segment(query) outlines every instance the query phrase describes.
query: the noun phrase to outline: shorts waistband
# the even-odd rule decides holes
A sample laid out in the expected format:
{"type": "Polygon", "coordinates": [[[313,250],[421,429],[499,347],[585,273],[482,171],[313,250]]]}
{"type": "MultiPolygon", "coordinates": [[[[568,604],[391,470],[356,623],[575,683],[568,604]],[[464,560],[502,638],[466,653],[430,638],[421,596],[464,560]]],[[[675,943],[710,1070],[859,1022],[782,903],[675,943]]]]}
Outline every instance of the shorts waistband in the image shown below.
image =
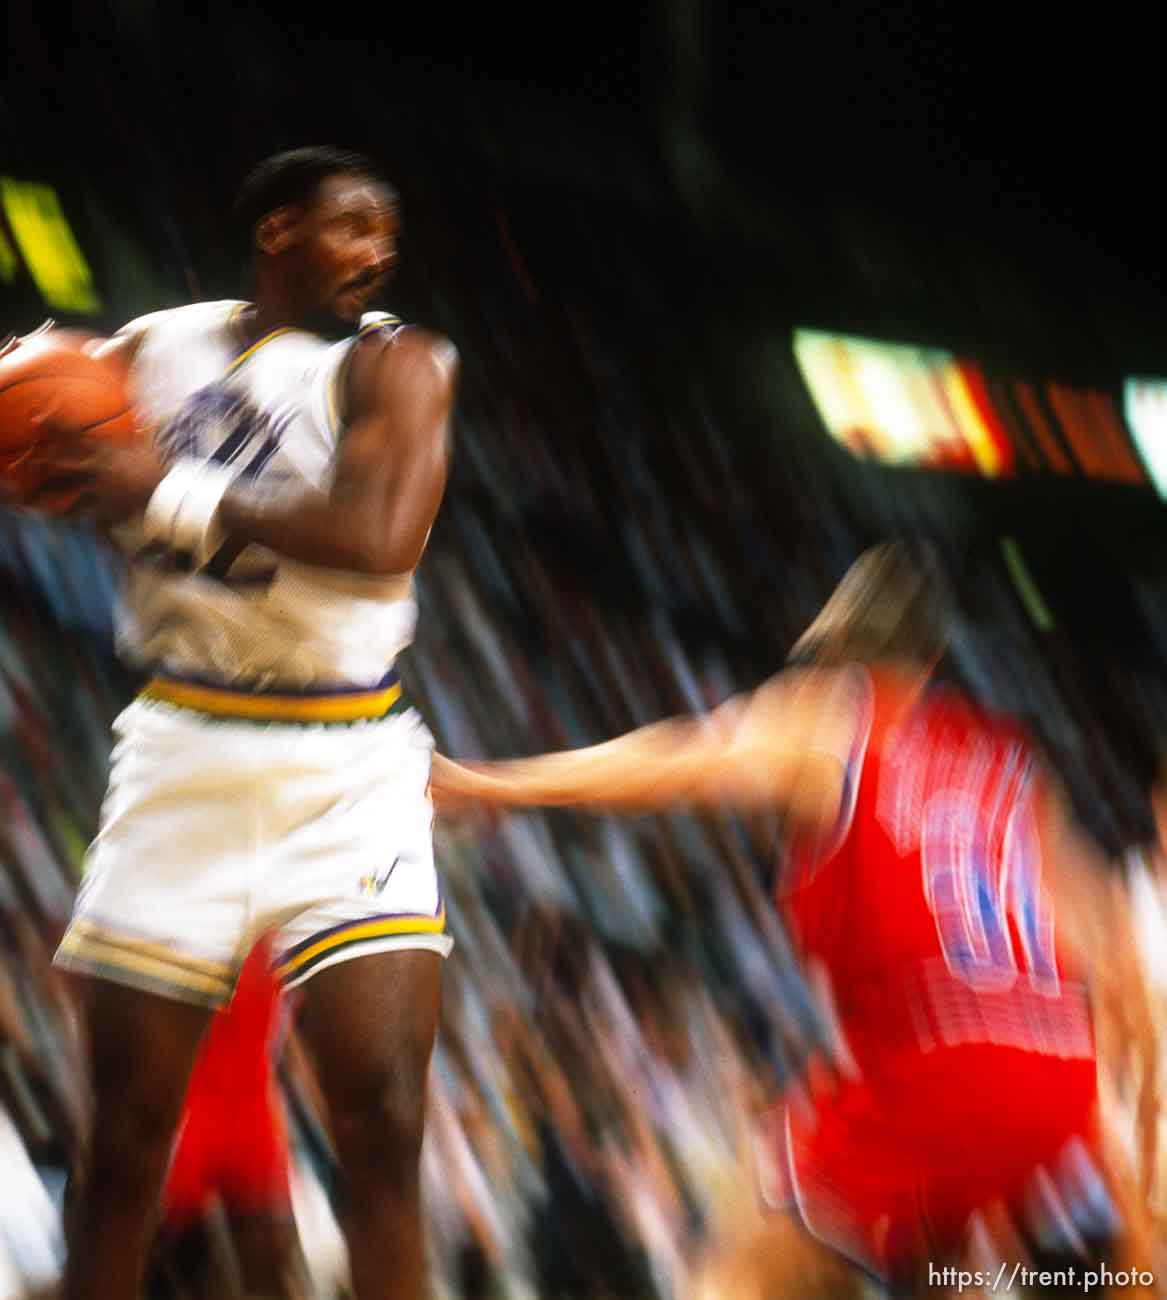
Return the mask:
{"type": "Polygon", "coordinates": [[[362,689],[272,690],[220,685],[196,679],[160,674],[153,677],[140,692],[140,697],[222,719],[263,722],[342,723],[378,719],[406,711],[411,706],[396,672],[390,672],[377,686],[362,689]]]}

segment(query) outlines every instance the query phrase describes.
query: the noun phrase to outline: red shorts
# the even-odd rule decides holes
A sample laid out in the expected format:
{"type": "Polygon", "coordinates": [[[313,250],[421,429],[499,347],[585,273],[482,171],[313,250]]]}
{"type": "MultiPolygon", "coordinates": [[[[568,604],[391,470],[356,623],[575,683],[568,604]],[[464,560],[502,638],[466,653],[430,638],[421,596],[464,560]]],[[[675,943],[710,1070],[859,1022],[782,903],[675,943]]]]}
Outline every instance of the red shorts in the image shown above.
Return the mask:
{"type": "Polygon", "coordinates": [[[188,1097],[163,1197],[163,1217],[171,1226],[181,1227],[202,1216],[211,1200],[220,1199],[228,1211],[246,1214],[290,1212],[289,1145],[284,1117],[277,1096],[223,1097],[209,1093],[188,1097]]]}
{"type": "Polygon", "coordinates": [[[1039,1169],[1053,1176],[1071,1151],[1095,1151],[1096,1075],[1093,1060],[1065,1060],[1008,1048],[975,1045],[887,1059],[860,1081],[845,1081],[834,1095],[819,1095],[811,1109],[788,1108],[787,1137],[790,1171],[799,1208],[812,1233],[881,1276],[899,1278],[922,1261],[959,1250],[972,1214],[995,1201],[1019,1208],[1039,1169]]]}

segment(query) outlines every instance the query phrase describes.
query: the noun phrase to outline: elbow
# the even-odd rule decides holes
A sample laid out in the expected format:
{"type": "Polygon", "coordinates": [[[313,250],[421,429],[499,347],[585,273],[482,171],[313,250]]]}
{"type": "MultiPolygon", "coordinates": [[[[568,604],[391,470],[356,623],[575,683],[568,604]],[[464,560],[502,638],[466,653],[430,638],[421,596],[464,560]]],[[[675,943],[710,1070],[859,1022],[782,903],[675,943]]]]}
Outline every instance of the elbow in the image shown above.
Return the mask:
{"type": "Polygon", "coordinates": [[[407,561],[403,561],[396,551],[359,539],[355,539],[350,543],[340,543],[334,554],[332,567],[371,578],[387,578],[410,572],[414,566],[407,561]]]}
{"type": "Polygon", "coordinates": [[[412,572],[421,558],[425,540],[394,535],[395,530],[386,529],[383,518],[358,516],[351,519],[346,527],[337,530],[334,536],[338,567],[369,577],[390,577],[412,572]]]}
{"type": "Polygon", "coordinates": [[[372,577],[391,577],[412,572],[420,561],[422,548],[404,546],[370,536],[362,543],[358,543],[352,553],[348,567],[361,574],[372,577]]]}

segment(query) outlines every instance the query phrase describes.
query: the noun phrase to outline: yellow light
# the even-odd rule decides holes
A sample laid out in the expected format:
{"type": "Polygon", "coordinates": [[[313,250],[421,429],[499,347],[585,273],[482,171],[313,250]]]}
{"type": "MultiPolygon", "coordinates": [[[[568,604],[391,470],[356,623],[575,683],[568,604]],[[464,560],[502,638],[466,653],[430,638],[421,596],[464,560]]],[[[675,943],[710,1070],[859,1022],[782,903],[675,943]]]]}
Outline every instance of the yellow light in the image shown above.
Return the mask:
{"type": "Polygon", "coordinates": [[[16,253],[4,232],[0,227],[0,276],[6,283],[12,281],[15,275],[17,264],[16,253]]]}
{"type": "Polygon", "coordinates": [[[954,356],[946,352],[797,328],[792,339],[796,360],[831,437],[859,457],[872,456],[887,463],[908,465],[925,464],[941,456],[959,454],[970,445],[971,402],[963,386],[954,356]]]}
{"type": "Polygon", "coordinates": [[[0,176],[0,200],[23,258],[46,304],[59,310],[79,314],[93,314],[100,308],[89,268],[61,207],[55,190],[48,186],[0,176]]]}
{"type": "Polygon", "coordinates": [[[987,477],[995,477],[1001,472],[1001,456],[983,419],[977,410],[964,377],[956,363],[951,363],[942,368],[941,381],[964,439],[981,474],[987,477]]]}

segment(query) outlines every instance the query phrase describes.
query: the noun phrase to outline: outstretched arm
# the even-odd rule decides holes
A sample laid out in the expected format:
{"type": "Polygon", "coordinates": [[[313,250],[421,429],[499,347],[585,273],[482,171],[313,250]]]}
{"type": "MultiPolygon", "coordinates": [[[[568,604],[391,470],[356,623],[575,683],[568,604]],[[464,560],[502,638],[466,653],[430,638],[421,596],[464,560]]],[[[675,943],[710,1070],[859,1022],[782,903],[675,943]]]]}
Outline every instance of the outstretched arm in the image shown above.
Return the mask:
{"type": "Polygon", "coordinates": [[[500,806],[589,805],[624,811],[649,811],[680,803],[729,804],[741,807],[780,806],[810,828],[829,823],[838,813],[847,758],[857,725],[853,696],[845,675],[832,672],[783,673],[752,694],[733,699],[706,718],[677,718],[650,725],[599,745],[526,759],[461,765],[436,755],[431,788],[440,807],[473,800],[500,806]]]}

